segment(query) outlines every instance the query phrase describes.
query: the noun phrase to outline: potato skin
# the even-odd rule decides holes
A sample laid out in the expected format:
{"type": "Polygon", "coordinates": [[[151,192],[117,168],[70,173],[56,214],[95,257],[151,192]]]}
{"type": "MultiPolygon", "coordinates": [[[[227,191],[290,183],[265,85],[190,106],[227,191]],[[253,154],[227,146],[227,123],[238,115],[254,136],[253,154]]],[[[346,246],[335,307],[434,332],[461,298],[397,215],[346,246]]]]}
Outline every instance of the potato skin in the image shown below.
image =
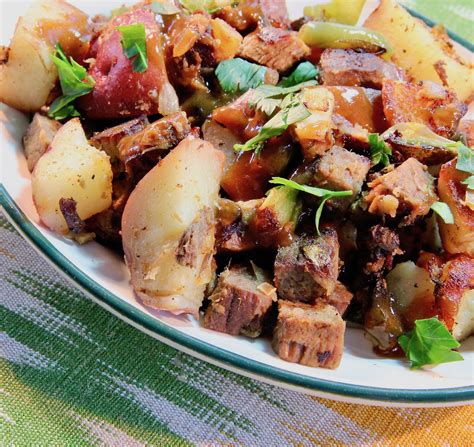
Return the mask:
{"type": "Polygon", "coordinates": [[[59,129],[54,138],[48,151],[38,160],[32,175],[32,185],[33,199],[42,222],[50,229],[61,234],[66,234],[69,230],[59,207],[60,198],[73,199],[77,202],[77,211],[80,218],[84,220],[106,209],[111,205],[112,197],[112,170],[109,158],[105,153],[89,145],[78,118],[71,120],[59,129]]]}
{"type": "Polygon", "coordinates": [[[87,15],[66,2],[57,0],[44,0],[40,2],[33,2],[25,15],[19,19],[10,46],[7,62],[0,65],[0,101],[19,110],[26,112],[34,112],[39,110],[46,102],[51,91],[54,87],[58,77],[57,70],[50,56],[54,51],[54,45],[59,42],[67,54],[70,54],[79,59],[87,50],[87,44],[80,38],[88,33],[87,15]]]}
{"type": "Polygon", "coordinates": [[[465,253],[474,258],[474,211],[464,203],[467,186],[460,183],[470,175],[457,170],[456,167],[457,158],[441,166],[438,184],[438,191],[440,200],[448,204],[454,217],[454,224],[447,224],[439,217],[438,222],[442,241],[444,249],[450,254],[465,253]]]}
{"type": "Polygon", "coordinates": [[[178,98],[168,79],[163,56],[160,31],[153,12],[145,9],[135,9],[116,17],[110,21],[93,44],[89,56],[93,61],[87,73],[95,79],[95,86],[91,93],[79,99],[78,106],[88,118],[97,119],[107,119],[135,117],[160,113],[164,116],[179,110],[178,98]],[[121,45],[121,36],[117,26],[144,23],[146,32],[147,43],[148,69],[141,73],[133,71],[133,60],[127,58],[121,45]]]}
{"type": "Polygon", "coordinates": [[[212,280],[215,236],[214,215],[224,163],[224,155],[209,143],[193,137],[187,137],[140,181],[128,200],[122,218],[122,238],[126,261],[131,273],[131,282],[136,292],[146,305],[175,313],[189,313],[197,315],[204,295],[205,286],[212,280]]]}

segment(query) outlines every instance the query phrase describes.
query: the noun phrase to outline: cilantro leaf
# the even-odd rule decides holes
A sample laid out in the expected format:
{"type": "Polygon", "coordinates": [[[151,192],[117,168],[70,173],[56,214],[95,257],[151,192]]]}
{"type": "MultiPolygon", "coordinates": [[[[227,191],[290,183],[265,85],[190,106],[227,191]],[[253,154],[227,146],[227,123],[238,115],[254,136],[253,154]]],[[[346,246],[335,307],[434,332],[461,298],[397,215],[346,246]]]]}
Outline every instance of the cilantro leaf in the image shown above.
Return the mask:
{"type": "Polygon", "coordinates": [[[49,108],[48,116],[55,119],[60,120],[70,117],[81,116],[72,103],[79,97],[87,94],[93,89],[95,82],[87,73],[86,69],[80,65],[70,57],[69,61],[61,48],[60,44],[57,44],[55,53],[51,57],[57,68],[61,88],[63,95],[53,101],[49,108]]]}
{"type": "Polygon", "coordinates": [[[275,184],[289,187],[297,190],[303,192],[310,194],[314,196],[322,198],[322,199],[316,211],[315,218],[315,225],[318,235],[320,234],[319,226],[320,220],[325,203],[330,199],[338,197],[345,197],[350,196],[354,193],[350,190],[342,191],[333,191],[317,187],[312,186],[302,185],[296,182],[291,180],[278,177],[273,177],[270,181],[271,184],[275,184]]]}
{"type": "Polygon", "coordinates": [[[459,142],[453,145],[457,147],[458,153],[456,167],[457,170],[469,173],[470,174],[474,174],[474,151],[463,144],[459,142]]]}
{"type": "Polygon", "coordinates": [[[446,224],[454,224],[454,217],[449,207],[446,203],[437,201],[438,202],[433,203],[430,208],[437,214],[441,217],[446,224]]]}
{"type": "Polygon", "coordinates": [[[245,92],[250,89],[255,88],[264,83],[265,75],[268,68],[255,64],[251,63],[240,58],[234,58],[236,59],[223,60],[218,66],[215,72],[220,85],[223,91],[227,93],[245,92]]]}
{"type": "Polygon", "coordinates": [[[162,15],[173,15],[178,14],[182,11],[172,3],[170,2],[153,0],[151,6],[151,10],[156,13],[162,15]]]}
{"type": "Polygon", "coordinates": [[[284,87],[290,87],[308,81],[313,80],[317,76],[319,72],[317,68],[310,62],[306,61],[307,62],[300,63],[296,69],[291,73],[289,77],[283,79],[277,86],[284,87]]]}
{"type": "Polygon", "coordinates": [[[471,175],[460,183],[467,185],[467,188],[470,189],[474,190],[474,175],[471,175]]]}
{"type": "Polygon", "coordinates": [[[234,150],[239,151],[259,150],[262,146],[263,142],[272,137],[281,135],[291,125],[297,122],[301,121],[311,115],[304,105],[292,103],[286,108],[281,110],[275,115],[260,129],[259,133],[244,144],[238,144],[234,145],[234,150]]]}
{"type": "Polygon", "coordinates": [[[134,72],[143,72],[147,70],[148,66],[146,43],[146,33],[144,23],[135,23],[137,24],[119,26],[118,29],[121,35],[121,44],[125,55],[130,59],[134,58],[132,64],[134,72]]]}
{"type": "Polygon", "coordinates": [[[388,166],[390,164],[389,155],[392,155],[392,151],[390,147],[376,133],[371,133],[368,137],[371,152],[371,156],[372,162],[374,166],[381,164],[384,166],[388,166]]]}
{"type": "Polygon", "coordinates": [[[459,353],[451,350],[459,347],[460,343],[456,341],[443,323],[441,323],[437,317],[415,321],[415,328],[411,331],[398,337],[398,342],[408,358],[411,362],[413,368],[419,368],[425,365],[437,364],[463,360],[463,358],[459,353]]]}

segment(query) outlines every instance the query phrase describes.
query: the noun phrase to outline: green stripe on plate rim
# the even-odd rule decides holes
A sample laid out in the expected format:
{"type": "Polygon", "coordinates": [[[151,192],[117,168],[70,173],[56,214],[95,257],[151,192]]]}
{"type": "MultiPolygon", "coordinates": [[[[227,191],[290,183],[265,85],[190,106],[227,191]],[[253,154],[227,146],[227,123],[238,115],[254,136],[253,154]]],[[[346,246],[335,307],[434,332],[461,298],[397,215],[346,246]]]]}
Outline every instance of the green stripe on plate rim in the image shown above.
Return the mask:
{"type": "MultiPolygon", "coordinates": [[[[315,378],[275,368],[214,346],[184,334],[132,306],[94,281],[80,270],[47,240],[18,207],[2,183],[0,189],[0,205],[22,233],[36,248],[69,278],[87,292],[125,318],[171,342],[179,345],[186,349],[218,362],[222,367],[231,366],[243,372],[249,372],[255,376],[311,391],[318,391],[329,394],[373,401],[412,404],[460,403],[474,400],[474,386],[431,390],[419,390],[380,388],[356,385],[315,378]]],[[[474,53],[474,44],[448,30],[448,36],[474,53]]],[[[412,15],[423,20],[428,26],[433,26],[434,22],[409,8],[405,7],[412,15]]]]}
{"type": "Polygon", "coordinates": [[[125,318],[171,342],[216,361],[222,367],[230,366],[244,372],[248,372],[263,379],[268,379],[310,391],[318,391],[329,394],[367,400],[398,403],[459,403],[474,400],[474,387],[463,387],[446,389],[426,390],[394,389],[370,387],[330,381],[306,376],[272,367],[265,364],[222,349],[184,334],[136,308],[126,302],[97,283],[81,271],[49,242],[17,206],[2,184],[0,188],[0,205],[22,233],[35,247],[69,278],[87,292],[125,318]]]}

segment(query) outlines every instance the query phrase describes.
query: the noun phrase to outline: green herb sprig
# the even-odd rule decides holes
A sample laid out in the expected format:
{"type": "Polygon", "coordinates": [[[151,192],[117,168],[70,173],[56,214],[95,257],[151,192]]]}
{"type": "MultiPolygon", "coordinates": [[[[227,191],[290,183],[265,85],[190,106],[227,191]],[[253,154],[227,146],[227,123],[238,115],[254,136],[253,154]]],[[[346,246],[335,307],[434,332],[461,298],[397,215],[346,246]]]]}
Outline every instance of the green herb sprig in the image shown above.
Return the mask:
{"type": "Polygon", "coordinates": [[[398,337],[398,342],[401,347],[410,361],[413,369],[416,369],[426,365],[437,364],[464,360],[460,353],[451,350],[457,348],[461,345],[451,334],[446,327],[437,317],[415,321],[415,328],[411,331],[398,337]]]}
{"type": "Polygon", "coordinates": [[[178,14],[182,11],[172,3],[174,2],[169,1],[165,1],[161,2],[156,0],[153,0],[151,6],[151,10],[157,14],[164,15],[174,15],[178,14]]]}
{"type": "Polygon", "coordinates": [[[147,70],[148,66],[148,62],[146,44],[146,31],[143,23],[135,23],[135,24],[119,26],[118,29],[121,35],[121,43],[124,53],[129,59],[133,59],[132,65],[133,71],[141,73],[147,70]]]}
{"type": "Polygon", "coordinates": [[[434,203],[433,203],[430,208],[437,214],[441,217],[446,224],[454,224],[454,217],[451,211],[451,210],[447,204],[443,202],[438,201],[434,203]]]}
{"type": "Polygon", "coordinates": [[[315,65],[308,61],[299,64],[295,70],[288,77],[284,78],[279,82],[278,87],[289,87],[297,85],[315,79],[319,72],[315,65]]]}
{"type": "Polygon", "coordinates": [[[391,149],[378,134],[374,133],[370,133],[368,137],[370,147],[371,155],[372,162],[374,166],[381,164],[384,166],[388,166],[390,163],[389,156],[393,155],[391,149]]]}
{"type": "Polygon", "coordinates": [[[350,196],[354,193],[350,190],[342,191],[333,191],[317,187],[312,186],[302,185],[294,181],[287,179],[279,177],[273,177],[270,181],[271,184],[286,186],[305,193],[318,197],[322,199],[316,211],[315,218],[315,225],[318,235],[320,234],[319,225],[323,209],[326,202],[330,199],[340,197],[346,197],[350,196]]]}
{"type": "Polygon", "coordinates": [[[49,108],[48,116],[54,119],[61,120],[70,117],[75,117],[80,115],[73,103],[78,98],[91,92],[95,84],[94,79],[87,75],[87,70],[76,62],[71,56],[68,60],[58,42],[55,53],[51,57],[57,68],[62,94],[59,98],[55,99],[49,108]]]}
{"type": "Polygon", "coordinates": [[[215,73],[221,87],[224,92],[229,93],[245,92],[250,89],[255,88],[264,83],[267,68],[260,65],[254,64],[239,58],[235,58],[222,61],[216,69],[215,73]]]}

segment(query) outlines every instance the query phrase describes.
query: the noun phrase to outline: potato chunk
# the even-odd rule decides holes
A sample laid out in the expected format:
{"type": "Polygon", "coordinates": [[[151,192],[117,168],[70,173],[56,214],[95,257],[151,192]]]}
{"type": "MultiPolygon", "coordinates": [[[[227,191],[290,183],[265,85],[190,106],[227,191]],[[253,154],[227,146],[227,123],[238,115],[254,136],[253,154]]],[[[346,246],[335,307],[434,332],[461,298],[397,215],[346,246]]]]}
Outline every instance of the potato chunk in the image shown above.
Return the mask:
{"type": "Polygon", "coordinates": [[[215,238],[215,228],[214,215],[224,163],[224,155],[209,143],[191,136],[184,140],[140,181],[127,202],[122,219],[122,233],[125,256],[131,273],[131,282],[136,292],[146,305],[178,314],[189,313],[197,316],[204,294],[205,287],[211,280],[213,272],[213,258],[215,238]]]}
{"type": "Polygon", "coordinates": [[[112,197],[112,170],[109,158],[105,153],[89,145],[78,118],[71,120],[58,130],[51,144],[50,149],[38,161],[32,174],[32,185],[33,197],[39,216],[49,229],[65,235],[69,229],[60,210],[59,202],[61,198],[74,199],[77,204],[77,212],[80,218],[84,220],[106,209],[111,205],[112,197]]]}
{"type": "Polygon", "coordinates": [[[402,68],[417,81],[429,80],[442,83],[455,92],[460,100],[468,102],[474,94],[473,69],[471,64],[462,60],[454,50],[446,37],[433,31],[421,21],[413,17],[401,6],[393,0],[382,0],[379,6],[365,21],[364,26],[382,33],[393,47],[393,61],[402,68]]]}
{"type": "Polygon", "coordinates": [[[7,61],[0,65],[0,101],[12,107],[27,112],[33,112],[38,110],[46,103],[47,99],[57,80],[57,70],[50,56],[54,50],[54,46],[58,41],[66,52],[76,57],[84,53],[88,46],[80,38],[88,33],[87,15],[66,2],[57,0],[44,0],[37,2],[33,2],[25,15],[19,19],[8,53],[7,61]]]}

